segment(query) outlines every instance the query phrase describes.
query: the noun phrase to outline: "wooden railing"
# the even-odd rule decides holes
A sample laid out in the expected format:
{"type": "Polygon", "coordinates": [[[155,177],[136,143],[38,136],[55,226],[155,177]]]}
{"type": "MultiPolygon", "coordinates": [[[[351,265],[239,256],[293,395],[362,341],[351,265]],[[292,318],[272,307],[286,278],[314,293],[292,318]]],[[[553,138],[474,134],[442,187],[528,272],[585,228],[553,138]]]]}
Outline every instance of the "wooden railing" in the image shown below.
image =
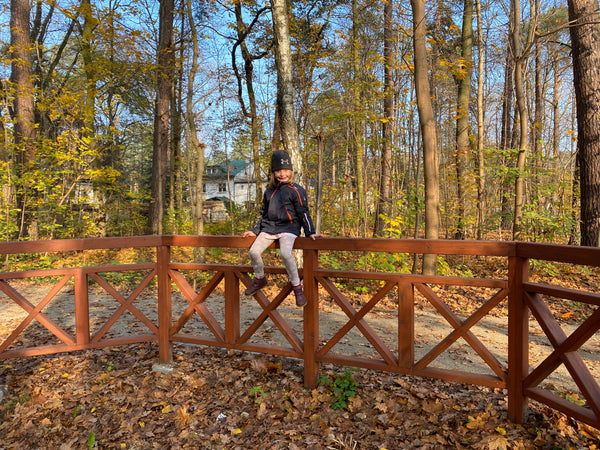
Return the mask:
{"type": "MultiPolygon", "coordinates": [[[[600,249],[514,242],[325,238],[314,241],[300,237],[295,246],[303,250],[303,280],[308,303],[304,310],[295,309],[296,322],[283,305],[292,288],[283,281],[275,291],[260,291],[252,296],[254,317],[242,319],[243,303],[250,300],[239,293],[251,282],[249,265],[177,261],[178,250],[211,248],[246,249],[252,240],[235,237],[209,236],[140,236],[140,237],[0,243],[0,254],[42,254],[103,249],[156,248],[156,257],[145,263],[87,267],[87,266],[0,273],[0,290],[5,294],[0,305],[3,323],[7,320],[1,308],[17,307],[23,315],[0,344],[0,359],[38,355],[145,342],[158,342],[158,361],[171,364],[173,344],[179,342],[285,356],[303,360],[305,386],[316,386],[320,364],[327,363],[421,376],[507,389],[509,417],[516,422],[525,421],[528,397],[600,429],[600,390],[596,377],[578,351],[587,343],[595,344],[600,326],[600,293],[529,282],[530,260],[588,266],[593,271],[600,266],[600,249]],[[407,273],[340,270],[325,267],[320,257],[331,252],[379,252],[383,254],[431,254],[494,258],[501,275],[496,279],[415,275],[407,273]],[[588,304],[591,312],[568,336],[546,302],[547,298],[588,304]],[[450,330],[436,343],[417,353],[417,332],[427,333],[418,322],[415,307],[431,309],[450,330]],[[474,330],[494,311],[505,310],[506,345],[487,346],[474,330]],[[576,403],[541,385],[562,364],[584,399],[576,403]],[[461,339],[482,363],[455,364],[451,367],[434,363],[461,339]],[[97,319],[90,307],[91,285],[108,295],[116,306],[103,323],[89,324],[97,319]],[[529,354],[531,323],[537,323],[552,348],[548,355],[534,366],[529,354]],[[20,290],[17,280],[38,277],[55,280],[47,294],[36,303],[20,290]],[[450,286],[456,289],[478,289],[478,294],[459,312],[443,298],[450,286]],[[109,282],[108,274],[137,273],[139,280],[131,292],[123,294],[109,282]],[[48,314],[59,293],[72,288],[72,314],[48,314]],[[114,326],[127,312],[146,333],[131,332],[113,335],[114,326]],[[40,342],[22,338],[28,326],[35,322],[52,336],[53,342],[40,342]],[[394,332],[376,330],[377,320],[370,317],[383,310],[389,312],[393,304],[394,332]],[[342,343],[351,332],[361,337],[372,352],[363,356],[342,343]],[[347,284],[371,282],[371,291],[361,290],[363,300],[357,301],[342,292],[347,284]],[[283,339],[277,342],[263,341],[259,332],[269,320],[283,339]],[[323,322],[328,310],[336,309],[338,322],[325,337],[323,322]],[[142,307],[141,296],[150,289],[153,307],[142,307]],[[188,326],[194,319],[200,322],[202,330],[188,326]]],[[[283,269],[270,267],[267,272],[284,275],[283,269]]]]}

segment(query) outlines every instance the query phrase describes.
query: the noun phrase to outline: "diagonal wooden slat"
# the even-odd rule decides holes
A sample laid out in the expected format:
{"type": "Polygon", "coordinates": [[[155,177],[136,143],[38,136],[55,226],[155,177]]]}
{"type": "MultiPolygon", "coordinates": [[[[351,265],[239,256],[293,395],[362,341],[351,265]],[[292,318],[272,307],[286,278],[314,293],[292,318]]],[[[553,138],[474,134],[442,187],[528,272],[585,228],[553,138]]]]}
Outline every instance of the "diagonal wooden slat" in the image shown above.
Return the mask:
{"type": "MultiPolygon", "coordinates": [[[[331,280],[321,277],[317,277],[320,284],[323,285],[335,301],[350,319],[348,323],[344,326],[345,331],[341,334],[341,330],[334,336],[337,340],[333,344],[327,343],[326,346],[328,350],[353,327],[357,327],[388,364],[395,366],[399,363],[395,356],[367,322],[364,319],[364,315],[396,284],[392,283],[388,283],[364,306],[361,316],[348,300],[347,297],[340,292],[331,280]]],[[[318,353],[321,357],[327,352],[320,348],[318,353]]]]}
{"type": "Polygon", "coordinates": [[[415,364],[415,368],[420,370],[426,367],[455,341],[461,337],[473,348],[486,363],[502,380],[506,380],[507,375],[500,362],[470,330],[471,327],[478,322],[483,317],[503,299],[507,296],[508,292],[506,289],[502,289],[463,322],[460,319],[439,297],[427,284],[415,284],[415,287],[419,290],[442,315],[455,330],[419,361],[415,364]]]}
{"type": "MultiPolygon", "coordinates": [[[[292,328],[283,317],[275,308],[288,296],[291,291],[291,284],[288,282],[282,289],[278,295],[273,301],[269,301],[266,295],[261,291],[257,291],[253,296],[263,310],[254,322],[250,325],[249,329],[253,329],[252,333],[245,332],[240,338],[240,342],[246,342],[251,336],[262,324],[268,316],[277,327],[285,338],[297,352],[303,352],[303,343],[292,328]]],[[[237,276],[245,286],[251,285],[251,279],[247,274],[240,271],[235,271],[237,276]]]]}
{"type": "Polygon", "coordinates": [[[526,302],[554,349],[552,353],[548,356],[525,378],[524,383],[526,387],[536,386],[559,366],[562,361],[586,400],[589,406],[596,416],[600,418],[600,387],[594,378],[589,369],[577,351],[582,345],[600,329],[600,309],[598,309],[568,337],[565,333],[540,295],[525,292],[526,302]]]}
{"type": "Polygon", "coordinates": [[[158,327],[153,323],[137,308],[132,303],[146,287],[155,276],[156,273],[153,269],[142,281],[130,295],[127,300],[111,285],[97,273],[90,273],[89,276],[95,281],[108,293],[122,305],[113,313],[109,320],[93,335],[91,342],[95,343],[100,341],[103,337],[125,311],[128,310],[151,330],[154,334],[158,334],[158,327]]]}
{"type": "Polygon", "coordinates": [[[0,346],[0,353],[7,349],[16,339],[21,332],[35,319],[66,345],[74,345],[76,340],[45,314],[40,311],[47,305],[72,277],[71,275],[65,275],[59,282],[55,284],[47,295],[35,306],[10,285],[4,281],[0,281],[0,290],[26,311],[28,315],[0,346]]]}
{"type": "Polygon", "coordinates": [[[224,342],[225,338],[225,332],[208,308],[204,303],[209,296],[220,283],[224,276],[224,272],[217,272],[198,294],[196,292],[185,277],[178,270],[170,270],[169,275],[190,303],[184,312],[171,328],[171,335],[177,334],[194,314],[195,311],[201,318],[219,342],[224,342]]]}

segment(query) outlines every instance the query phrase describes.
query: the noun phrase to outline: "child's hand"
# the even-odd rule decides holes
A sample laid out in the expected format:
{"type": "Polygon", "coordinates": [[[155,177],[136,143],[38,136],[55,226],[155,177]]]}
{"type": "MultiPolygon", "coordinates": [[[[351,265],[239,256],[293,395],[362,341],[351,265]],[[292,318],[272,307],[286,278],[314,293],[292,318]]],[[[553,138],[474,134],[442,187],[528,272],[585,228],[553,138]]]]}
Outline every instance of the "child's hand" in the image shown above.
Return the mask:
{"type": "Polygon", "coordinates": [[[254,232],[250,231],[245,231],[247,232],[244,232],[243,236],[244,238],[249,237],[256,237],[256,234],[254,232]]]}
{"type": "Polygon", "coordinates": [[[323,238],[326,236],[323,234],[314,234],[309,237],[313,240],[315,240],[319,238],[323,238]]]}

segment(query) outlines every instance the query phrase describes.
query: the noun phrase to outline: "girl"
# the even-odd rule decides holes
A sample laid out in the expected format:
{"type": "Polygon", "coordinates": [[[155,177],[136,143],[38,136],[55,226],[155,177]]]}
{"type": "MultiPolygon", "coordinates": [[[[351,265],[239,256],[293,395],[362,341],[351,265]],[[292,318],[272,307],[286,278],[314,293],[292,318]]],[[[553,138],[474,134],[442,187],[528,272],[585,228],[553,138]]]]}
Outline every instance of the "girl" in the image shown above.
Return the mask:
{"type": "Polygon", "coordinates": [[[266,286],[267,282],[265,277],[262,253],[274,240],[279,240],[280,254],[283,261],[296,298],[296,305],[302,307],[307,303],[299,276],[297,266],[292,251],[295,239],[299,236],[303,227],[305,236],[314,239],[321,236],[315,234],[313,223],[309,213],[305,189],[293,182],[293,169],[290,156],[285,150],[278,150],[273,152],[271,160],[271,168],[269,184],[263,196],[261,215],[252,230],[244,232],[243,237],[256,237],[249,251],[252,266],[255,273],[255,277],[252,283],[245,291],[245,295],[251,295],[266,286]]]}

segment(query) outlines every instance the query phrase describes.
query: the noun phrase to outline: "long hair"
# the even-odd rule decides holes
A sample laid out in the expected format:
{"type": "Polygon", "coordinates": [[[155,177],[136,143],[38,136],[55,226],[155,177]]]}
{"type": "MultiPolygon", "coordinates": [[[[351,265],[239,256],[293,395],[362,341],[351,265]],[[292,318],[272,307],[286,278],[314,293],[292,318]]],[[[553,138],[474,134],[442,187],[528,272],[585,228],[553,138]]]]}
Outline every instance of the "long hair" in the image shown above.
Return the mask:
{"type": "MultiPolygon", "coordinates": [[[[278,182],[274,176],[274,172],[270,172],[268,186],[268,188],[273,189],[277,188],[278,182]]],[[[294,181],[294,172],[290,170],[290,177],[288,181],[289,184],[292,184],[294,181]]]]}

